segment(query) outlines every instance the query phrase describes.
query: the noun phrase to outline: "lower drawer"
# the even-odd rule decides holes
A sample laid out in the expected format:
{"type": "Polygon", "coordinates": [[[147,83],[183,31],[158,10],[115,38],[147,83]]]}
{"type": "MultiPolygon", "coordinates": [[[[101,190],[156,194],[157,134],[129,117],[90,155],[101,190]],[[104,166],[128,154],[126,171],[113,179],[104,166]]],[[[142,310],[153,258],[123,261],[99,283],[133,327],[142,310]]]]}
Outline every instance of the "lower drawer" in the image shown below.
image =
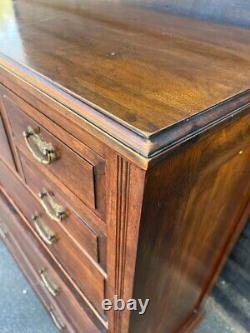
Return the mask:
{"type": "Polygon", "coordinates": [[[60,331],[72,333],[80,332],[92,333],[105,332],[105,328],[97,327],[87,314],[83,310],[79,305],[71,291],[67,287],[62,279],[51,265],[40,252],[38,245],[27,227],[12,205],[8,202],[2,193],[0,193],[0,224],[1,236],[20,266],[33,287],[40,297],[51,316],[56,326],[60,331]]]}
{"type": "Polygon", "coordinates": [[[19,178],[15,176],[0,159],[0,183],[28,221],[34,233],[42,242],[47,251],[61,264],[63,268],[81,290],[91,304],[103,317],[105,320],[105,315],[102,308],[102,300],[104,299],[105,289],[105,279],[98,266],[89,259],[74,240],[70,238],[63,228],[63,227],[47,218],[44,213],[39,203],[21,182],[19,178]],[[46,243],[47,236],[53,233],[55,236],[56,241],[46,243]],[[31,218],[32,214],[36,214],[36,220],[33,222],[31,218]]]}
{"type": "Polygon", "coordinates": [[[101,264],[101,266],[105,267],[104,257],[105,259],[106,249],[104,237],[98,232],[88,225],[87,221],[81,218],[73,211],[72,206],[64,192],[62,191],[36,167],[36,165],[27,159],[19,152],[23,172],[26,183],[40,203],[46,213],[52,220],[57,222],[64,227],[67,233],[97,262],[101,264]],[[66,212],[64,217],[59,221],[55,219],[58,208],[62,211],[66,212]],[[41,196],[42,192],[46,194],[43,199],[41,196]]]}

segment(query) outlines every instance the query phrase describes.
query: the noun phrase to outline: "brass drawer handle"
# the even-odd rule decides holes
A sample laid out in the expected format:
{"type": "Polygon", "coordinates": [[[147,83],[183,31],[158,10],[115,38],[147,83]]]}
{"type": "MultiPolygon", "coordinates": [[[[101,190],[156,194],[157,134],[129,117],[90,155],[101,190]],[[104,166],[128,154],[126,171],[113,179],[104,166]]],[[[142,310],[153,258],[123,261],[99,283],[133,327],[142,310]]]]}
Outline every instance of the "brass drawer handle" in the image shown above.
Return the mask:
{"type": "Polygon", "coordinates": [[[34,158],[39,162],[43,164],[49,165],[50,164],[56,159],[56,154],[55,149],[51,143],[48,143],[42,140],[42,139],[39,135],[40,130],[38,127],[35,131],[31,126],[28,126],[28,127],[23,133],[27,147],[31,152],[34,158]]]}
{"type": "Polygon", "coordinates": [[[55,234],[41,219],[38,214],[34,214],[32,217],[32,219],[34,222],[34,226],[39,236],[46,244],[51,245],[56,242],[57,239],[55,234]]]}
{"type": "Polygon", "coordinates": [[[64,207],[56,203],[54,199],[50,193],[45,189],[44,189],[38,194],[40,199],[41,200],[39,200],[42,206],[49,217],[53,220],[57,222],[60,222],[67,217],[66,211],[65,211],[64,207]]]}
{"type": "Polygon", "coordinates": [[[51,306],[48,310],[53,321],[58,330],[61,331],[65,328],[65,326],[57,316],[55,315],[54,310],[51,306]]]}
{"type": "Polygon", "coordinates": [[[43,268],[39,270],[39,273],[44,286],[53,297],[57,296],[59,292],[59,288],[52,280],[47,271],[43,268]]]}

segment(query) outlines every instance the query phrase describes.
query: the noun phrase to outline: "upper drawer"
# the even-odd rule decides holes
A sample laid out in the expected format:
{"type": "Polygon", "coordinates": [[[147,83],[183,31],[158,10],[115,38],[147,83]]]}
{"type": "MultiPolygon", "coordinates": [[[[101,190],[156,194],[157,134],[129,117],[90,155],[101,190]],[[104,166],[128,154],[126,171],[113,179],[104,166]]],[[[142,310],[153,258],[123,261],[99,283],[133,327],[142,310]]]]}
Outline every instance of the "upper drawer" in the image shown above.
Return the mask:
{"type": "Polygon", "coordinates": [[[11,167],[15,168],[11,151],[9,145],[5,130],[2,120],[1,111],[0,109],[0,152],[1,156],[11,167]]]}
{"type": "Polygon", "coordinates": [[[104,213],[105,200],[104,183],[103,179],[104,175],[104,162],[102,158],[96,155],[87,147],[59,127],[47,118],[43,116],[35,109],[23,102],[19,105],[15,99],[15,103],[10,97],[5,95],[3,99],[3,104],[9,120],[12,133],[17,148],[32,157],[34,161],[50,171],[53,175],[90,208],[96,211],[97,214],[103,217],[104,213]],[[32,113],[32,117],[28,116],[25,112],[26,108],[32,113]]]}

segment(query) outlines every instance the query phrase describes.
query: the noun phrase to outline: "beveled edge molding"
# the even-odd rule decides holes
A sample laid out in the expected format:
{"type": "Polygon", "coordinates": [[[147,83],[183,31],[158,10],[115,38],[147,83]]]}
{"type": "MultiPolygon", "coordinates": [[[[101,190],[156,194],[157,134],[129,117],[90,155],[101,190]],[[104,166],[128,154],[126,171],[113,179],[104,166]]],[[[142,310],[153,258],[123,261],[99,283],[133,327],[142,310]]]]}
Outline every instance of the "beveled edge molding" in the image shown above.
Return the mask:
{"type": "Polygon", "coordinates": [[[174,144],[175,146],[178,142],[182,142],[222,122],[235,116],[239,113],[250,107],[250,88],[230,98],[192,116],[184,120],[179,122],[168,128],[166,128],[156,133],[155,139],[153,134],[150,138],[155,148],[155,152],[152,151],[150,155],[152,157],[156,154],[158,154],[166,149],[168,150],[174,144]],[[161,139],[164,143],[164,146],[161,142],[161,139]]]}
{"type": "MultiPolygon", "coordinates": [[[[162,129],[152,134],[148,134],[131,126],[124,121],[112,115],[105,110],[88,101],[48,78],[26,66],[15,61],[0,52],[0,67],[5,71],[26,83],[42,93],[48,96],[63,106],[89,124],[95,127],[113,142],[117,140],[128,151],[129,155],[134,154],[138,155],[146,161],[143,168],[147,169],[149,164],[174,146],[178,145],[207,130],[244,110],[250,106],[250,89],[243,91],[213,106],[179,122],[171,126],[162,129]]],[[[137,163],[140,160],[136,159],[137,163]]]]}

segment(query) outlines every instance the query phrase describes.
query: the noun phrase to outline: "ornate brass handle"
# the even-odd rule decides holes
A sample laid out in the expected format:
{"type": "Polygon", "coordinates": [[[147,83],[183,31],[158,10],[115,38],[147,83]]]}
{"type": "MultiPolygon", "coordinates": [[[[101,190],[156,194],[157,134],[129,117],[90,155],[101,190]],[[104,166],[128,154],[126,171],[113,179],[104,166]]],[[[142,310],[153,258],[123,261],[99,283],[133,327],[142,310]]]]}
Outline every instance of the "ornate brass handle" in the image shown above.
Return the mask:
{"type": "Polygon", "coordinates": [[[54,201],[54,199],[50,193],[45,189],[43,189],[39,194],[40,202],[48,216],[53,220],[57,222],[60,222],[67,217],[66,211],[65,211],[64,207],[58,204],[54,201]]]}
{"type": "Polygon", "coordinates": [[[39,135],[40,130],[38,127],[35,131],[31,126],[28,126],[28,127],[23,133],[27,147],[31,152],[34,158],[41,163],[44,164],[48,165],[52,163],[56,158],[56,154],[55,149],[51,143],[48,143],[42,140],[42,139],[39,135]]]}
{"type": "Polygon", "coordinates": [[[32,217],[32,219],[34,222],[34,226],[39,236],[46,244],[51,245],[56,242],[57,239],[55,234],[41,219],[38,214],[34,214],[32,217]]]}
{"type": "Polygon", "coordinates": [[[60,321],[56,315],[55,316],[54,310],[51,306],[48,310],[53,321],[58,330],[61,331],[65,328],[65,326],[61,321],[61,319],[60,321]]]}
{"type": "Polygon", "coordinates": [[[48,291],[53,297],[57,296],[59,292],[59,288],[52,280],[47,271],[43,268],[39,270],[39,273],[44,286],[45,286],[48,291]]]}

